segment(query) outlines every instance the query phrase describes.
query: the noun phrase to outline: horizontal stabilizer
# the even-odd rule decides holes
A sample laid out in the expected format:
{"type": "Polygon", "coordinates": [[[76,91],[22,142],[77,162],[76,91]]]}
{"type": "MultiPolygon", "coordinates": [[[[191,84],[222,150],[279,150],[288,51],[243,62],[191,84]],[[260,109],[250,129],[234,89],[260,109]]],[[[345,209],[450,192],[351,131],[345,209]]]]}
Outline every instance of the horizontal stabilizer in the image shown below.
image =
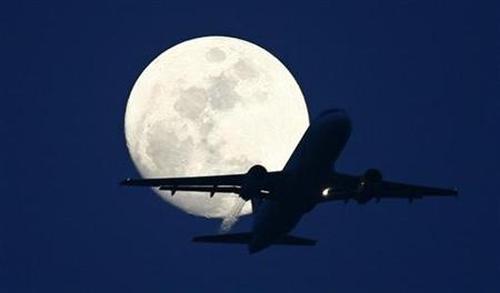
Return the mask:
{"type": "MultiPolygon", "coordinates": [[[[231,234],[223,234],[215,235],[197,236],[192,239],[193,242],[206,243],[214,243],[237,244],[249,244],[252,239],[252,233],[235,233],[231,234]]],[[[290,245],[309,246],[313,246],[316,244],[316,240],[299,237],[288,235],[286,235],[273,242],[273,245],[290,245]]]]}
{"type": "Polygon", "coordinates": [[[212,235],[198,236],[193,238],[192,240],[193,242],[212,243],[217,243],[240,244],[247,244],[251,241],[252,237],[252,233],[235,233],[231,234],[226,234],[212,235]]]}

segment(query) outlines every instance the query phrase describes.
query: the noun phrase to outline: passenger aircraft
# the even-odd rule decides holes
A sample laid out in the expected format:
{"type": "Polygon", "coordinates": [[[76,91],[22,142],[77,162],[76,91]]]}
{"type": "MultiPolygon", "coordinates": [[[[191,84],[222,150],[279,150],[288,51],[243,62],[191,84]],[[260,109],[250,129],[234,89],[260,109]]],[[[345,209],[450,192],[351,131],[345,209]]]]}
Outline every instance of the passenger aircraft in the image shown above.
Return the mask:
{"type": "Polygon", "coordinates": [[[376,169],[369,169],[360,176],[349,175],[333,171],[334,164],[347,142],[351,132],[351,122],[345,111],[338,109],[331,109],[323,113],[310,124],[282,171],[268,172],[262,165],[253,165],[246,174],[238,174],[215,176],[145,179],[125,179],[121,185],[134,186],[152,186],[171,191],[172,195],[177,191],[195,191],[209,193],[211,198],[216,193],[237,193],[242,200],[251,201],[254,220],[252,231],[247,233],[220,234],[194,237],[193,242],[240,244],[247,244],[249,253],[255,253],[273,244],[312,246],[317,241],[288,234],[298,223],[303,215],[312,210],[317,204],[334,201],[355,201],[360,204],[364,204],[373,199],[378,201],[382,198],[403,198],[411,201],[428,196],[457,196],[457,189],[445,189],[385,181],[380,171],[376,169]]]}

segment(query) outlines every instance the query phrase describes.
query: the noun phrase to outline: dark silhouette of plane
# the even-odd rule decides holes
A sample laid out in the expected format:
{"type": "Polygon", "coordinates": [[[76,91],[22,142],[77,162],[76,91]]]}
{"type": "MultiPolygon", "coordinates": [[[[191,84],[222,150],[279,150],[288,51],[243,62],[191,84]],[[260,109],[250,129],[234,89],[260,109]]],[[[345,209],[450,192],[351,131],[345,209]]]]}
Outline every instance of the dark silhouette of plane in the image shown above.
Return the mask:
{"type": "Polygon", "coordinates": [[[315,246],[316,240],[293,236],[288,234],[298,223],[302,216],[313,209],[318,203],[353,200],[362,205],[373,199],[378,201],[382,198],[403,198],[411,201],[428,196],[457,196],[457,189],[445,189],[385,181],[380,171],[376,169],[369,169],[360,176],[349,175],[334,171],[333,165],[341,153],[350,135],[351,123],[345,111],[338,109],[333,109],[322,113],[308,128],[282,171],[268,172],[262,165],[253,165],[246,174],[194,177],[143,179],[126,179],[121,184],[132,186],[153,186],[163,190],[170,190],[173,196],[178,191],[189,191],[208,192],[211,197],[216,193],[235,193],[245,201],[251,200],[254,220],[252,232],[201,236],[193,238],[193,242],[246,244],[250,253],[255,253],[273,244],[315,246]]]}

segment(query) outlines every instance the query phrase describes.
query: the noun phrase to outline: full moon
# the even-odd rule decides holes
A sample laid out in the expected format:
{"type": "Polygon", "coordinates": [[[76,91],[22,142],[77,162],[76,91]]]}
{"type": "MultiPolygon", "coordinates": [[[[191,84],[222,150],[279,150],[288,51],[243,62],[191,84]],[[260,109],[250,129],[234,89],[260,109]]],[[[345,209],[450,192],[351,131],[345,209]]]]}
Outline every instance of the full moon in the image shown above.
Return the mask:
{"type": "MultiPolygon", "coordinates": [[[[166,50],[150,63],[141,74],[131,90],[125,113],[125,133],[128,150],[140,174],[145,178],[197,176],[245,173],[255,164],[261,164],[270,171],[281,170],[309,124],[308,112],[303,95],[295,79],[283,64],[266,50],[252,43],[237,38],[218,36],[211,36],[192,39],[178,44],[166,50]]],[[[170,192],[155,190],[162,198],[189,214],[212,218],[225,218],[238,197],[234,194],[216,194],[212,199],[205,193],[178,192],[172,197],[170,192]]],[[[251,213],[251,205],[247,202],[240,215],[251,213]]]]}

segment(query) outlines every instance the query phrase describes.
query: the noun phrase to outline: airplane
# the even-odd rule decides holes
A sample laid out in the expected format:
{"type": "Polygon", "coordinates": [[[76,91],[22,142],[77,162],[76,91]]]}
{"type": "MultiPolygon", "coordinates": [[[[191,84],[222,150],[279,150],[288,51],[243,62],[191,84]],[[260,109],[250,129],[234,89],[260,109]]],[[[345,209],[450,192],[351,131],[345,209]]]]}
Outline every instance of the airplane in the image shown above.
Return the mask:
{"type": "Polygon", "coordinates": [[[126,179],[120,183],[127,186],[148,186],[171,191],[172,196],[178,191],[203,192],[213,197],[215,193],[227,193],[238,194],[243,202],[251,200],[253,220],[252,232],[209,235],[194,237],[193,242],[211,243],[246,244],[251,255],[272,245],[287,245],[312,246],[316,244],[316,240],[294,236],[289,234],[296,226],[304,214],[312,210],[317,204],[336,201],[347,202],[351,200],[363,205],[372,200],[380,201],[381,198],[414,200],[429,196],[456,197],[459,190],[430,187],[386,181],[379,170],[372,168],[357,176],[336,172],[334,165],[348,141],[351,131],[351,121],[344,109],[330,109],[320,114],[309,126],[284,167],[281,171],[268,172],[264,166],[256,165],[252,166],[247,173],[213,176],[141,179],[126,179]]]}

